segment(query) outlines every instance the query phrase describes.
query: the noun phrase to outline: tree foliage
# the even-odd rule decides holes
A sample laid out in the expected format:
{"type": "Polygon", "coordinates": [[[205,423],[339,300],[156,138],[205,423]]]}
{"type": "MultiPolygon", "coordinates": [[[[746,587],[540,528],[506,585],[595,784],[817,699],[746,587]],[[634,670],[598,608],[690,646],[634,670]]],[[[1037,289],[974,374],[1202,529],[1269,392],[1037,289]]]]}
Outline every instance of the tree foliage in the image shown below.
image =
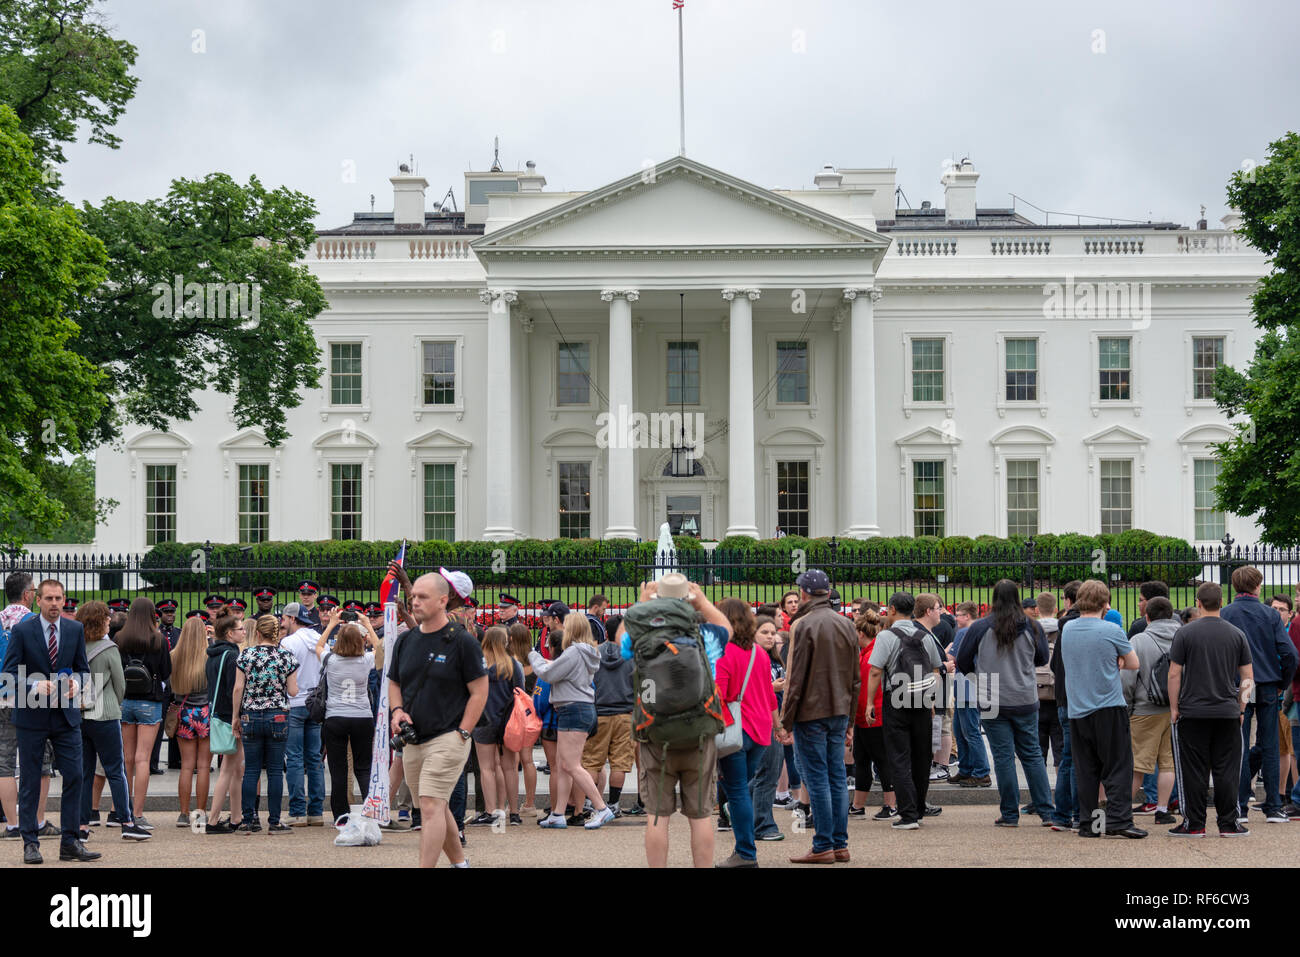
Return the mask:
{"type": "Polygon", "coordinates": [[[1255,324],[1265,331],[1245,372],[1227,367],[1220,368],[1215,378],[1217,404],[1227,415],[1250,418],[1236,437],[1218,447],[1221,469],[1217,490],[1218,507],[1239,515],[1256,516],[1264,543],[1283,546],[1300,545],[1300,447],[1295,438],[1300,417],[1300,136],[1292,132],[1270,145],[1268,163],[1235,174],[1228,188],[1229,203],[1242,212],[1243,221],[1237,232],[1270,258],[1270,270],[1252,297],[1255,324]]]}

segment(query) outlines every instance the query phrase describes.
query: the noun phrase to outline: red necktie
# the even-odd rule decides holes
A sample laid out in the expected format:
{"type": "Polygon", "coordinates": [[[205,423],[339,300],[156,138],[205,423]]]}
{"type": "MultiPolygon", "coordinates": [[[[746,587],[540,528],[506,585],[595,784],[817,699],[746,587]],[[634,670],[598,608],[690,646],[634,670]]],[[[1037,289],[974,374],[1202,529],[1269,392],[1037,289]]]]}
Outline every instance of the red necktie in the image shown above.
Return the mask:
{"type": "Polygon", "coordinates": [[[52,622],[49,627],[49,653],[51,669],[55,669],[58,652],[57,631],[57,626],[52,622]]]}

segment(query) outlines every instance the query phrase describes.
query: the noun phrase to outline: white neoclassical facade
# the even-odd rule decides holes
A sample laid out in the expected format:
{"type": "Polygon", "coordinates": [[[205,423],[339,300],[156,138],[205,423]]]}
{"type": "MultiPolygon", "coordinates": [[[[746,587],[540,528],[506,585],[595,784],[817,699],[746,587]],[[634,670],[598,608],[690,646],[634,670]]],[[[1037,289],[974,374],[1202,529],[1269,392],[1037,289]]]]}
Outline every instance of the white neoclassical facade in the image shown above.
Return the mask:
{"type": "Polygon", "coordinates": [[[966,162],[944,173],[944,207],[896,208],[894,169],[823,169],[808,190],[767,190],[683,156],[585,193],[552,192],[534,169],[466,174],[464,211],[428,210],[425,179],[404,171],[393,178],[394,212],[357,214],[348,226],[321,232],[308,260],[330,303],[313,324],[325,368],[322,386],[287,416],[292,438],[272,449],[257,430],[235,427],[230,397],[206,393],[197,416],[162,433],[136,428],[97,455],[98,494],[121,502],[96,539],[99,548],[135,553],[160,540],[235,542],[294,539],[654,537],[662,521],[708,540],[738,535],[996,535],[1145,528],[1195,541],[1256,540],[1253,523],[1213,511],[1214,447],[1231,429],[1210,398],[1216,364],[1244,365],[1255,348],[1249,297],[1267,262],[1229,231],[1174,225],[1037,225],[1012,210],[976,207],[977,172],[966,162]],[[645,416],[649,429],[609,428],[645,416]]]}

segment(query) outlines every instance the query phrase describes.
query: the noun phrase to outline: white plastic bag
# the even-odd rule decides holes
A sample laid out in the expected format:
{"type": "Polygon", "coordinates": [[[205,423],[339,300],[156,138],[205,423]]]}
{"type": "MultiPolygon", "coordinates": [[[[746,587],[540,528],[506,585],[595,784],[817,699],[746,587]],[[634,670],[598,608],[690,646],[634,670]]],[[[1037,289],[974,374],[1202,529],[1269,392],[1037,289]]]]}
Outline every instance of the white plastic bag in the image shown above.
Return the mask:
{"type": "Polygon", "coordinates": [[[335,846],[372,846],[380,844],[382,839],[382,832],[378,821],[363,814],[360,806],[355,806],[349,811],[347,823],[340,830],[334,841],[335,846]]]}

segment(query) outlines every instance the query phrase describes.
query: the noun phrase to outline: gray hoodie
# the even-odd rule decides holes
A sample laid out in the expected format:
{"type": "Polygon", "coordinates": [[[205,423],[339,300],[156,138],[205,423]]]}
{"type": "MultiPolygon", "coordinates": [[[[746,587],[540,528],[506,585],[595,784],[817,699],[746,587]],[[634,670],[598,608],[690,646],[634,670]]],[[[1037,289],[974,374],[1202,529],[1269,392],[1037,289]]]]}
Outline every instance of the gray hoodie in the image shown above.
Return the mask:
{"type": "Polygon", "coordinates": [[[1134,716],[1145,716],[1169,713],[1170,708],[1168,704],[1161,706],[1152,702],[1147,692],[1149,677],[1156,663],[1162,655],[1169,652],[1175,634],[1183,624],[1177,617],[1150,622],[1145,630],[1134,636],[1132,645],[1139,658],[1139,667],[1138,671],[1126,670],[1121,672],[1124,693],[1134,716]]]}
{"type": "Polygon", "coordinates": [[[600,667],[595,676],[595,702],[598,716],[632,714],[635,702],[632,679],[635,662],[623,658],[618,645],[612,641],[604,641],[598,647],[600,658],[600,667]]]}
{"type": "Polygon", "coordinates": [[[548,662],[535,649],[529,653],[529,662],[538,678],[550,684],[550,701],[552,705],[575,703],[594,703],[594,690],[592,679],[600,664],[600,653],[596,646],[576,641],[556,659],[548,662]]]}

